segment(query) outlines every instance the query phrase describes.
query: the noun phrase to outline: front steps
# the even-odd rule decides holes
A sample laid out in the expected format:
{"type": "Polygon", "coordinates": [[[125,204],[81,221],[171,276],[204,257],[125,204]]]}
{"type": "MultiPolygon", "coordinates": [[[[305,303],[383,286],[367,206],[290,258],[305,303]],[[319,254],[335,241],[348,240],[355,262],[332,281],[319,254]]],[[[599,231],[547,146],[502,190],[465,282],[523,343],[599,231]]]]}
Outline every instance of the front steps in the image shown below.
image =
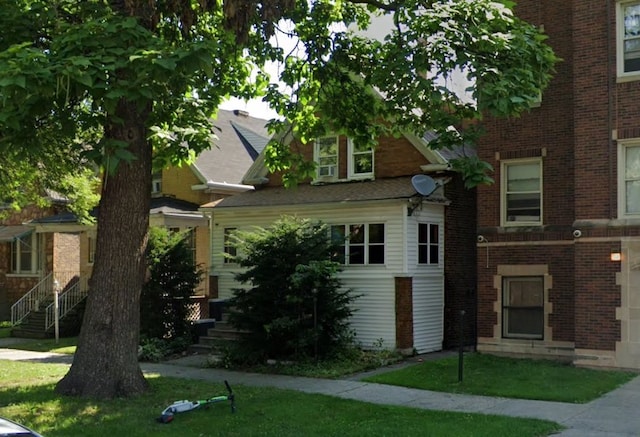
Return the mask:
{"type": "Polygon", "coordinates": [[[193,353],[204,354],[218,355],[222,354],[229,345],[238,340],[243,336],[248,334],[248,332],[235,329],[228,321],[228,312],[221,312],[222,317],[220,320],[210,319],[205,320],[212,320],[213,326],[206,329],[206,335],[198,335],[197,342],[189,347],[189,352],[193,353]]]}

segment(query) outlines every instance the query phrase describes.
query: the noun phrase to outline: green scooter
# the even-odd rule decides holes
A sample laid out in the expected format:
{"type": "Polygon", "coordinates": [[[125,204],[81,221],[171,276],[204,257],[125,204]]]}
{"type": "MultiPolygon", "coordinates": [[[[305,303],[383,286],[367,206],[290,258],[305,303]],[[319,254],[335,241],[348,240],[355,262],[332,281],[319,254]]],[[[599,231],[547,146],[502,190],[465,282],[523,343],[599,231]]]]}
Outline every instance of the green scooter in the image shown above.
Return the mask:
{"type": "Polygon", "coordinates": [[[236,412],[235,403],[235,396],[228,382],[225,379],[224,383],[228,391],[228,395],[217,396],[202,400],[191,401],[187,400],[182,400],[174,402],[162,411],[161,416],[157,418],[157,421],[164,424],[170,423],[174,418],[175,414],[194,410],[199,408],[204,405],[228,401],[230,402],[231,410],[232,414],[236,412]]]}

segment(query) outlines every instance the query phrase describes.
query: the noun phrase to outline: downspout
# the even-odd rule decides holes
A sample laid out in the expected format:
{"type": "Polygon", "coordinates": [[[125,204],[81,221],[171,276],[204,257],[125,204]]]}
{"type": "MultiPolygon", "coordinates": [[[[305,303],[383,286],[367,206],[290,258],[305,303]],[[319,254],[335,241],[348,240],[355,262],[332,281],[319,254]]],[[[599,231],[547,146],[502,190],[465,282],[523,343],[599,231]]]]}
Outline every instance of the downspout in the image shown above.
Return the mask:
{"type": "MultiPolygon", "coordinates": [[[[609,152],[609,172],[608,176],[610,184],[609,218],[614,220],[617,216],[617,207],[614,211],[614,204],[617,204],[618,195],[617,194],[618,187],[617,178],[613,181],[615,166],[617,166],[617,152],[614,146],[614,141],[617,140],[617,131],[614,137],[613,127],[614,129],[614,81],[617,76],[617,66],[615,63],[615,52],[616,46],[612,42],[611,27],[612,18],[613,14],[612,9],[613,0],[607,0],[607,81],[608,103],[608,110],[607,129],[609,152]],[[611,74],[613,70],[616,74],[611,74]]],[[[614,37],[617,38],[617,23],[613,22],[616,30],[614,37]]]]}

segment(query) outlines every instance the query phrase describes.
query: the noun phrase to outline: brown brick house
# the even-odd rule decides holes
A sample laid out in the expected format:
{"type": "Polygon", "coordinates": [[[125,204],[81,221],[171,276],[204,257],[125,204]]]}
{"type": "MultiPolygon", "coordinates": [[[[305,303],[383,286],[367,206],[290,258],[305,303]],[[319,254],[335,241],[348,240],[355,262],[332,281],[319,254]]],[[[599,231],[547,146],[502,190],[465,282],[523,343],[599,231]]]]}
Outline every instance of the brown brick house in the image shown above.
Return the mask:
{"type": "Polygon", "coordinates": [[[605,1],[579,0],[562,2],[518,1],[515,11],[520,17],[543,28],[549,36],[548,42],[562,59],[552,84],[542,97],[541,104],[520,118],[507,120],[485,120],[486,134],[479,147],[479,156],[494,166],[495,185],[478,188],[478,349],[482,351],[563,357],[579,364],[640,369],[640,116],[640,1],[605,1]]]}

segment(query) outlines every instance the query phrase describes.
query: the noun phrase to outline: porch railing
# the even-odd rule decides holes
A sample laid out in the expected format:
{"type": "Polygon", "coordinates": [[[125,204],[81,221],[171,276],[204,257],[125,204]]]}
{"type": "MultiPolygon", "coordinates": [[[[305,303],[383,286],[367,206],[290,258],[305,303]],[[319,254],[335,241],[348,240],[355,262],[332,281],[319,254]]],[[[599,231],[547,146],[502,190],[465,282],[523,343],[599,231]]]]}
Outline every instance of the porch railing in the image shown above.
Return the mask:
{"type": "MultiPolygon", "coordinates": [[[[79,277],[75,277],[68,282],[66,288],[58,295],[58,319],[60,320],[82,301],[88,294],[87,278],[79,277]]],[[[56,311],[55,300],[45,308],[45,331],[55,325],[55,309],[56,311]]]]}
{"type": "Polygon", "coordinates": [[[52,298],[53,284],[53,274],[51,273],[46,276],[27,293],[14,304],[11,308],[11,322],[13,326],[21,322],[30,312],[38,309],[43,303],[52,298]]]}
{"type": "Polygon", "coordinates": [[[88,288],[86,278],[80,276],[79,272],[66,271],[62,272],[51,272],[45,277],[11,307],[11,319],[12,325],[18,324],[33,311],[37,311],[41,309],[45,310],[45,330],[52,326],[54,322],[54,308],[55,288],[58,287],[59,295],[60,318],[66,314],[86,296],[88,288]]]}

